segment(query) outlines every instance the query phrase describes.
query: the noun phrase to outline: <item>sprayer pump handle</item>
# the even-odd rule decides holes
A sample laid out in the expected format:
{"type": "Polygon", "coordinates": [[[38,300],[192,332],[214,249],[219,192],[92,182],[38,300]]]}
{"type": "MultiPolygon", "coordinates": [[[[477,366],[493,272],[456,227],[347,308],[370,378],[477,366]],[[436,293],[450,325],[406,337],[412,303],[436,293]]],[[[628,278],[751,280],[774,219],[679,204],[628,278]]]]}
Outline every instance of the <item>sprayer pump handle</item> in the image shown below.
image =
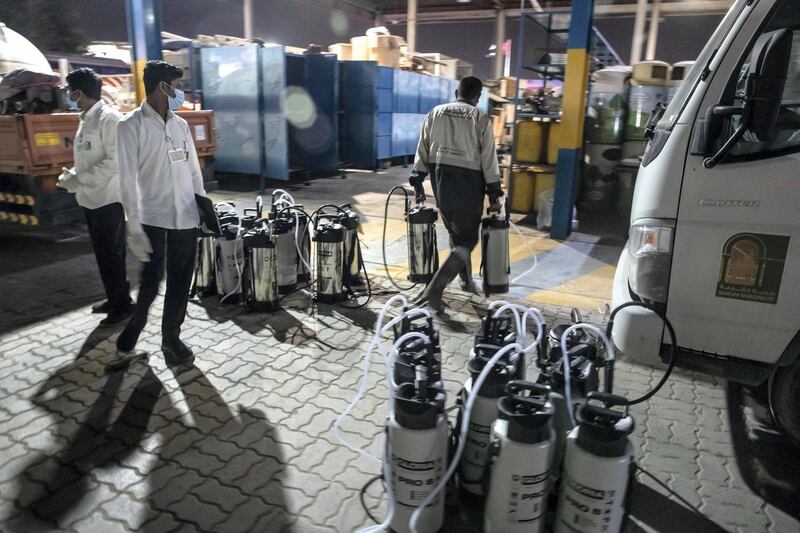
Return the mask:
{"type": "Polygon", "coordinates": [[[547,399],[536,398],[523,396],[515,396],[517,395],[509,397],[514,406],[516,411],[535,411],[539,411],[545,408],[547,404],[547,399]]]}
{"type": "Polygon", "coordinates": [[[611,406],[623,406],[627,409],[629,403],[627,399],[621,396],[610,393],[597,391],[588,392],[587,398],[587,402],[592,401],[592,400],[602,402],[605,407],[607,408],[611,406]]]}
{"type": "Polygon", "coordinates": [[[511,380],[506,386],[507,394],[514,395],[520,392],[527,391],[532,394],[529,396],[540,395],[545,396],[549,395],[551,389],[549,386],[525,380],[511,380]]]}

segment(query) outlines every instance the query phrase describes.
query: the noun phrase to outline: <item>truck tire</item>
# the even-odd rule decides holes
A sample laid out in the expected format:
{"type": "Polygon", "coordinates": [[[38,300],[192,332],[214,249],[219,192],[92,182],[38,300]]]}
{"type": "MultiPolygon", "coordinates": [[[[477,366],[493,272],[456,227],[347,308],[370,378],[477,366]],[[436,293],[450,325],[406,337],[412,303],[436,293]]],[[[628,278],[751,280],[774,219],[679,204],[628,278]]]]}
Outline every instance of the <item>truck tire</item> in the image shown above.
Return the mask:
{"type": "Polygon", "coordinates": [[[791,365],[777,368],[770,378],[769,391],[770,408],[776,424],[781,431],[791,442],[796,448],[800,449],[800,359],[796,359],[791,365]]]}

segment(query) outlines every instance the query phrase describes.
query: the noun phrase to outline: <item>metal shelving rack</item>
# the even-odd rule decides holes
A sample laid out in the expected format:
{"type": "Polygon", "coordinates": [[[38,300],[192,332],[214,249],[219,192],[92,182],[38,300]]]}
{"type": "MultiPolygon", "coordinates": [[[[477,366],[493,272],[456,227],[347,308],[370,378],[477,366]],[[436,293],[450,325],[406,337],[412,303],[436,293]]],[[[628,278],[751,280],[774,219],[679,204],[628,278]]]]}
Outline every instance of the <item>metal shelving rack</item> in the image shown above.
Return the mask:
{"type": "MultiPolygon", "coordinates": [[[[513,174],[515,170],[526,170],[536,172],[555,172],[556,168],[555,164],[520,162],[516,160],[517,124],[520,118],[545,122],[559,122],[559,116],[544,114],[521,110],[520,99],[522,80],[527,79],[526,74],[533,73],[539,76],[543,81],[543,87],[546,91],[549,82],[554,80],[563,81],[566,68],[566,64],[538,63],[528,64],[524,62],[525,50],[526,26],[533,25],[534,28],[545,32],[545,43],[543,55],[554,53],[566,53],[571,14],[570,10],[541,12],[523,11],[520,18],[515,57],[515,73],[517,84],[514,99],[514,120],[512,124],[512,138],[511,163],[509,171],[509,197],[513,192],[513,174]]],[[[592,63],[599,68],[624,64],[619,55],[597,28],[592,28],[592,63]]]]}

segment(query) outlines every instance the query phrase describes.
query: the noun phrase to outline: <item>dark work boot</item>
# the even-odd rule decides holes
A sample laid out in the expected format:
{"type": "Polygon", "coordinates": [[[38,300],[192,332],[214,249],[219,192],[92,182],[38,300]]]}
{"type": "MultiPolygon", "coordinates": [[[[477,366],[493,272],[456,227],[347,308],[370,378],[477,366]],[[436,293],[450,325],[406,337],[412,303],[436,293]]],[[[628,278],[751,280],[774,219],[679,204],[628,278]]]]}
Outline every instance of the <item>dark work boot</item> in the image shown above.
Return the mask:
{"type": "Polygon", "coordinates": [[[108,314],[112,308],[110,303],[108,300],[104,300],[93,305],[90,312],[98,314],[108,314]]]}
{"type": "Polygon", "coordinates": [[[110,310],[106,318],[100,321],[100,326],[109,326],[118,324],[131,317],[136,306],[130,301],[126,303],[126,304],[119,308],[110,310]]]}
{"type": "Polygon", "coordinates": [[[435,274],[433,278],[422,293],[413,303],[417,305],[425,304],[439,313],[443,311],[442,295],[446,287],[458,274],[465,267],[465,249],[457,248],[452,251],[450,255],[435,274]]]}
{"type": "Polygon", "coordinates": [[[168,366],[173,367],[181,366],[182,367],[191,366],[194,360],[194,356],[192,350],[176,337],[171,338],[163,338],[161,347],[168,366]]]}
{"type": "Polygon", "coordinates": [[[121,354],[126,354],[132,352],[135,348],[137,342],[143,328],[140,328],[133,324],[133,320],[132,319],[121,333],[117,339],[116,344],[117,351],[121,354]]]}
{"type": "Polygon", "coordinates": [[[480,292],[472,278],[471,261],[471,257],[465,264],[464,268],[459,272],[460,286],[463,291],[478,295],[480,292]]]}
{"type": "Polygon", "coordinates": [[[107,371],[114,371],[122,369],[126,367],[131,363],[136,360],[147,357],[147,353],[139,350],[134,350],[142,329],[129,322],[125,329],[120,334],[116,342],[117,353],[108,366],[107,371]]]}

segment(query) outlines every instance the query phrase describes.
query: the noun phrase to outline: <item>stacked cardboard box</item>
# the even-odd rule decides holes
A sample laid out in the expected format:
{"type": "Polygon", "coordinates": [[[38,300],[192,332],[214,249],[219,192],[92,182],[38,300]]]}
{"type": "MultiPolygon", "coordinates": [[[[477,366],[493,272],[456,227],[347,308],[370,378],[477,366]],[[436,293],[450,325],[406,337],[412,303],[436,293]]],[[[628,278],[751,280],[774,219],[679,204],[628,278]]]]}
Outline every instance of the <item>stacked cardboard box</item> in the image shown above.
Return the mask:
{"type": "Polygon", "coordinates": [[[336,55],[339,60],[353,60],[353,49],[352,44],[348,43],[336,43],[328,47],[328,51],[336,55]]]}
{"type": "Polygon", "coordinates": [[[509,99],[514,99],[516,95],[518,84],[517,78],[513,77],[505,77],[500,79],[499,96],[509,99]]]}
{"type": "Polygon", "coordinates": [[[381,66],[396,68],[400,67],[401,51],[401,47],[405,45],[405,41],[402,37],[398,36],[383,34],[370,34],[368,35],[355,37],[351,39],[351,60],[369,60],[376,61],[381,66]]]}

